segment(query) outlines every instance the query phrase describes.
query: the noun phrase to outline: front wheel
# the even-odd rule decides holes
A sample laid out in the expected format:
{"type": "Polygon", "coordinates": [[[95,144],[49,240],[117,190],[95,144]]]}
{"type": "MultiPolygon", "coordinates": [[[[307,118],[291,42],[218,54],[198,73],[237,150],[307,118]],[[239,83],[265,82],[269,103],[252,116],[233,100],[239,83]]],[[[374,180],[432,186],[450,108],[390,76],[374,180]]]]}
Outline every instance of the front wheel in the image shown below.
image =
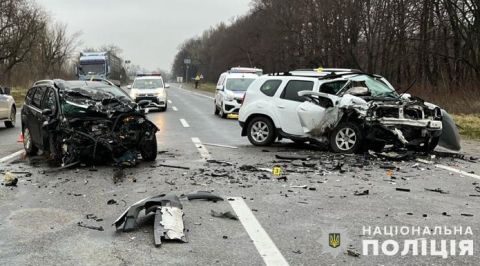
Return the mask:
{"type": "Polygon", "coordinates": [[[276,138],[275,127],[270,119],[263,117],[256,117],[251,120],[247,128],[247,132],[248,138],[251,143],[256,146],[269,146],[274,143],[276,138]]]}
{"type": "Polygon", "coordinates": [[[139,151],[144,161],[151,162],[156,160],[157,156],[157,142],[155,134],[154,135],[149,137],[152,139],[147,139],[150,138],[146,136],[140,143],[139,151]]]}
{"type": "Polygon", "coordinates": [[[227,118],[228,115],[224,112],[223,104],[221,104],[219,112],[219,116],[222,118],[227,118]]]}
{"type": "Polygon", "coordinates": [[[11,128],[15,127],[16,119],[16,111],[15,107],[12,107],[11,110],[9,119],[11,120],[9,121],[5,121],[4,123],[7,128],[11,128]]]}
{"type": "Polygon", "coordinates": [[[333,151],[337,153],[354,153],[360,150],[363,138],[362,133],[359,127],[355,123],[345,122],[347,123],[342,123],[337,126],[332,132],[330,136],[330,146],[333,151]]]}
{"type": "Polygon", "coordinates": [[[27,155],[32,156],[37,155],[38,150],[34,143],[33,144],[31,133],[28,127],[26,127],[23,131],[23,144],[27,155]]]}

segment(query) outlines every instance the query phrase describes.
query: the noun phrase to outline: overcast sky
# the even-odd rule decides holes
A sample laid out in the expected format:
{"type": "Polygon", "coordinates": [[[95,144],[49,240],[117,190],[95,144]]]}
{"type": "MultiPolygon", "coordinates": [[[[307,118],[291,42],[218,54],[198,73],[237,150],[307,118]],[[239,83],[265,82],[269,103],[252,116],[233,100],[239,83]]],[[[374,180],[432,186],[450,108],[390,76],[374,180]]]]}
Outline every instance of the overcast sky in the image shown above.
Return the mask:
{"type": "Polygon", "coordinates": [[[228,22],[233,18],[247,13],[250,8],[250,0],[101,0],[35,0],[57,21],[68,24],[70,33],[81,32],[80,39],[85,47],[97,47],[107,44],[115,44],[123,49],[123,57],[132,61],[133,64],[137,64],[152,70],[158,67],[169,71],[178,47],[185,40],[191,37],[200,35],[203,31],[221,22],[228,22]]]}

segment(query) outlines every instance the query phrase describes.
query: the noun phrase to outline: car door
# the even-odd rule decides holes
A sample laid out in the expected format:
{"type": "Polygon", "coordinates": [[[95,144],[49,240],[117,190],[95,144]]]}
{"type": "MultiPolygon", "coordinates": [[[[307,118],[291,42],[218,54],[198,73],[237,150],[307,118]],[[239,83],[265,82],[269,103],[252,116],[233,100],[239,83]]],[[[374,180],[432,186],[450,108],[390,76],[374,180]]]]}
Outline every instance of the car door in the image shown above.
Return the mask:
{"type": "Polygon", "coordinates": [[[224,84],[226,80],[226,74],[222,74],[220,77],[216,87],[215,101],[217,106],[221,106],[221,104],[223,101],[224,92],[225,88],[224,84]]]}
{"type": "Polygon", "coordinates": [[[298,95],[298,92],[303,91],[313,91],[315,86],[315,82],[311,80],[290,80],[284,87],[279,97],[275,98],[275,106],[280,125],[276,125],[279,127],[286,133],[292,135],[301,136],[305,134],[303,130],[297,113],[297,109],[300,104],[305,101],[305,98],[298,95]]]}
{"type": "Polygon", "coordinates": [[[337,104],[341,97],[325,93],[317,92],[307,92],[302,95],[310,100],[300,104],[297,109],[297,113],[304,133],[305,134],[311,137],[319,137],[323,136],[327,129],[334,127],[338,123],[340,116],[338,109],[337,104]]]}
{"type": "Polygon", "coordinates": [[[8,96],[4,94],[4,91],[2,87],[0,87],[0,120],[8,118],[8,106],[9,108],[8,96]]]}
{"type": "Polygon", "coordinates": [[[39,146],[39,148],[42,148],[43,142],[42,130],[41,130],[44,119],[41,108],[42,108],[42,102],[47,89],[46,87],[38,87],[35,91],[32,100],[31,104],[29,106],[30,110],[28,120],[28,125],[33,143],[39,146]]]}
{"type": "Polygon", "coordinates": [[[59,106],[58,103],[56,94],[54,88],[47,88],[41,104],[41,110],[45,110],[47,109],[51,110],[51,114],[47,116],[43,115],[41,120],[39,121],[41,126],[40,131],[42,136],[42,140],[44,144],[48,144],[49,129],[57,123],[55,123],[59,106]]]}

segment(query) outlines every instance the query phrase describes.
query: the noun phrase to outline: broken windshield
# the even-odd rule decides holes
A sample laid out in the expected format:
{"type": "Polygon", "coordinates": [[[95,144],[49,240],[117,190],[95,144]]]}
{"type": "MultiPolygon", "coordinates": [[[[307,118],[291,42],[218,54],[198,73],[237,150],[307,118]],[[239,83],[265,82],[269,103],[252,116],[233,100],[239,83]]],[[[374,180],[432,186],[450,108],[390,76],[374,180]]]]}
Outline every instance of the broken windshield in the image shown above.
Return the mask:
{"type": "Polygon", "coordinates": [[[372,97],[387,97],[396,98],[398,97],[398,93],[390,88],[383,82],[381,80],[377,80],[369,76],[365,75],[360,75],[350,78],[351,83],[356,87],[361,86],[359,87],[365,86],[368,88],[370,93],[372,97]]]}
{"type": "Polygon", "coordinates": [[[254,80],[255,79],[236,78],[230,78],[229,80],[228,78],[226,85],[226,89],[232,91],[246,91],[250,85],[254,80]]]}

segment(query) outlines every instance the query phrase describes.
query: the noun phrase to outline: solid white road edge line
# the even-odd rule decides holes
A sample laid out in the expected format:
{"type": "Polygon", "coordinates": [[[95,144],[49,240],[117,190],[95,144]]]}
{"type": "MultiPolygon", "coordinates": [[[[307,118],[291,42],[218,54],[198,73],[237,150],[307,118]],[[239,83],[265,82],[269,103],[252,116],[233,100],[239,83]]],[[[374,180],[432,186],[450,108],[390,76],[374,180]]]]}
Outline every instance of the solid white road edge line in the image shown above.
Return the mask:
{"type": "Polygon", "coordinates": [[[183,127],[185,128],[189,128],[190,126],[188,123],[185,119],[180,119],[180,121],[183,127]]]}
{"type": "Polygon", "coordinates": [[[173,111],[178,111],[178,108],[174,106],[172,108],[173,111]]]}
{"type": "Polygon", "coordinates": [[[194,143],[201,156],[203,160],[207,160],[211,159],[211,157],[209,152],[205,146],[202,143],[199,138],[194,137],[192,138],[191,138],[193,143],[194,143]]]}
{"type": "Polygon", "coordinates": [[[11,161],[12,161],[19,158],[23,155],[25,151],[23,150],[19,150],[21,151],[18,151],[14,153],[0,159],[0,163],[5,163],[11,161]]]}
{"type": "Polygon", "coordinates": [[[276,266],[289,265],[275,244],[263,228],[245,202],[241,197],[231,197],[228,199],[234,199],[228,201],[238,217],[254,244],[266,265],[269,266],[276,266]]]}
{"type": "Polygon", "coordinates": [[[451,167],[439,164],[435,164],[434,162],[426,160],[421,159],[417,159],[418,162],[430,165],[434,165],[437,169],[438,168],[453,172],[466,176],[471,177],[476,179],[480,179],[480,176],[470,173],[464,171],[451,167]]]}

